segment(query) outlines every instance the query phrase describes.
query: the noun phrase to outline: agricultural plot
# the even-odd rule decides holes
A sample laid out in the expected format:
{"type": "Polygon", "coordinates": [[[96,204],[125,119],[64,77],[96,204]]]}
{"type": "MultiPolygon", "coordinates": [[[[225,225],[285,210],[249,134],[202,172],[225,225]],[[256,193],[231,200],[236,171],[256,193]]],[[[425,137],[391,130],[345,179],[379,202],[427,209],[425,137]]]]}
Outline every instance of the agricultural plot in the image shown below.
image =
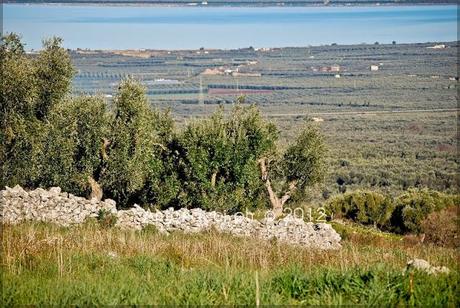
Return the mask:
{"type": "Polygon", "coordinates": [[[113,95],[120,80],[129,76],[140,79],[145,85],[152,104],[160,108],[170,108],[180,124],[188,119],[210,114],[221,104],[228,105],[243,94],[247,103],[257,104],[266,116],[272,118],[281,128],[281,143],[288,143],[307,118],[315,118],[324,133],[329,149],[329,168],[324,186],[313,188],[311,202],[320,201],[332,194],[362,188],[370,188],[395,194],[412,186],[423,186],[451,192],[455,191],[458,183],[457,131],[458,71],[457,54],[459,42],[451,42],[441,49],[429,49],[435,43],[417,44],[330,46],[257,50],[251,48],[235,50],[145,51],[71,51],[78,73],[74,80],[74,92],[79,93],[98,93],[113,95]]]}

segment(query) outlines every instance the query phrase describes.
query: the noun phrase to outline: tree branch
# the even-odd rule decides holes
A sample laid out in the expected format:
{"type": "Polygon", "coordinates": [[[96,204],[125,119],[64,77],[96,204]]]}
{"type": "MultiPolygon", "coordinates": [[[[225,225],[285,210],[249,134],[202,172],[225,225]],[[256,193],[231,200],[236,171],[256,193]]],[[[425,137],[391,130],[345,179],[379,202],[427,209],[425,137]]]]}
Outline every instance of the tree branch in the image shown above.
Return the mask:
{"type": "Polygon", "coordinates": [[[280,201],[282,206],[289,200],[292,194],[296,189],[296,187],[297,181],[291,181],[289,184],[289,188],[288,190],[283,196],[280,201]]]}
{"type": "Polygon", "coordinates": [[[274,211],[277,216],[282,214],[282,204],[279,199],[275,192],[274,192],[270,181],[268,175],[268,173],[266,165],[266,158],[262,158],[258,160],[261,169],[261,173],[262,179],[265,183],[266,188],[269,195],[270,202],[274,211]]]}
{"type": "Polygon", "coordinates": [[[214,187],[215,187],[216,182],[217,172],[214,172],[211,177],[211,186],[214,187]]]}
{"type": "Polygon", "coordinates": [[[167,149],[163,144],[159,143],[153,143],[153,145],[158,146],[164,151],[167,151],[167,149]]]}

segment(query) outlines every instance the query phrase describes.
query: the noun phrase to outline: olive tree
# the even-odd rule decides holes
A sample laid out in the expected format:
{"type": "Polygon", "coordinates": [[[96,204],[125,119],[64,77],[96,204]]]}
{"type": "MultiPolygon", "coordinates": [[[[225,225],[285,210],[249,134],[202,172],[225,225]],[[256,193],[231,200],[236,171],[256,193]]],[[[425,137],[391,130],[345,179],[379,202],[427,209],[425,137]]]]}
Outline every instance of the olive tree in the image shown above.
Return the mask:
{"type": "Polygon", "coordinates": [[[30,118],[32,114],[34,101],[37,93],[35,86],[33,64],[32,60],[27,57],[24,51],[24,47],[21,42],[19,36],[15,34],[9,34],[1,38],[0,57],[2,68],[2,79],[0,85],[0,110],[1,126],[2,130],[8,129],[8,127],[16,117],[30,118]]]}
{"type": "Polygon", "coordinates": [[[314,184],[322,180],[324,173],[325,163],[324,165],[325,146],[320,133],[317,127],[307,123],[294,142],[288,146],[286,150],[279,158],[261,157],[258,161],[260,168],[262,179],[265,185],[274,214],[279,217],[282,214],[284,206],[294,193],[302,194],[306,187],[314,184]]]}
{"type": "Polygon", "coordinates": [[[100,97],[84,97],[84,96],[60,102],[49,111],[47,129],[48,133],[43,145],[41,186],[59,186],[67,191],[81,195],[90,195],[93,181],[99,180],[101,170],[106,162],[106,156],[104,152],[104,141],[108,134],[109,115],[106,102],[100,97]]]}
{"type": "Polygon", "coordinates": [[[74,72],[70,56],[66,50],[62,46],[62,39],[57,37],[53,37],[43,41],[43,49],[35,60],[34,62],[35,72],[35,80],[38,92],[38,97],[36,107],[36,115],[38,119],[42,119],[46,117],[50,109],[59,102],[69,92],[74,72]]]}
{"type": "Polygon", "coordinates": [[[101,174],[101,184],[108,196],[114,198],[123,205],[137,201],[145,192],[145,185],[160,164],[158,152],[166,147],[161,142],[161,137],[158,133],[158,117],[149,104],[145,92],[145,88],[133,79],[128,79],[121,82],[118,92],[113,103],[113,117],[110,127],[110,133],[105,143],[105,152],[107,156],[107,163],[101,174]]]}
{"type": "Polygon", "coordinates": [[[177,202],[178,206],[198,207],[231,211],[236,211],[248,206],[261,196],[262,187],[257,162],[258,157],[265,155],[274,150],[277,132],[273,124],[263,120],[257,108],[253,106],[246,107],[236,104],[228,117],[224,117],[224,112],[222,108],[209,118],[195,121],[189,124],[182,133],[178,136],[173,153],[177,156],[176,162],[178,178],[182,185],[177,202]]]}
{"type": "Polygon", "coordinates": [[[41,161],[44,139],[47,134],[47,124],[44,120],[52,105],[58,103],[68,91],[73,73],[70,57],[60,45],[62,41],[56,38],[44,42],[43,48],[35,59],[26,55],[19,36],[15,34],[8,34],[1,39],[0,55],[2,67],[2,75],[0,99],[0,120],[1,124],[0,139],[1,144],[0,153],[2,179],[1,185],[12,185],[19,184],[30,187],[38,185],[41,175],[41,161]]]}
{"type": "Polygon", "coordinates": [[[44,134],[42,123],[35,118],[34,111],[37,95],[37,90],[34,75],[33,61],[26,56],[19,36],[15,34],[9,34],[1,38],[0,57],[2,68],[2,79],[0,83],[0,158],[1,186],[19,184],[27,186],[33,186],[39,172],[36,162],[37,155],[41,152],[41,138],[44,134]]]}

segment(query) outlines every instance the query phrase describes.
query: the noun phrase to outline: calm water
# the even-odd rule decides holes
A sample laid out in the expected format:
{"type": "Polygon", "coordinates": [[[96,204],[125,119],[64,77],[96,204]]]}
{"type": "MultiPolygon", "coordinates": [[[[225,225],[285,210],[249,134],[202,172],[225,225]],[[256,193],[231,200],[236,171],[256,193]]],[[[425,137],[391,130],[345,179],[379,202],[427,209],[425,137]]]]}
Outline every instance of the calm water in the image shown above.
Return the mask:
{"type": "Polygon", "coordinates": [[[374,42],[389,43],[394,40],[399,43],[406,42],[450,41],[457,40],[457,6],[372,7],[294,8],[221,8],[177,7],[117,7],[38,5],[4,5],[4,31],[21,33],[28,49],[36,49],[40,47],[42,38],[53,35],[62,36],[65,40],[65,46],[69,48],[116,49],[141,48],[164,49],[215,48],[266,47],[301,46],[336,43],[343,44],[351,43],[374,42]]]}

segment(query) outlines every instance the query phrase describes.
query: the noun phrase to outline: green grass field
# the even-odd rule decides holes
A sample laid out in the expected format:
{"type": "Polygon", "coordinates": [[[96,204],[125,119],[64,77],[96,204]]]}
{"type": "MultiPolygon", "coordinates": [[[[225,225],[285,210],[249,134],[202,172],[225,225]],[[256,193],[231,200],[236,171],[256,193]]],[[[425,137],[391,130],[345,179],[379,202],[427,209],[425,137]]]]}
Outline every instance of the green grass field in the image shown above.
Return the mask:
{"type": "Polygon", "coordinates": [[[42,304],[67,305],[112,304],[236,304],[259,305],[274,304],[349,305],[362,304],[378,306],[386,305],[447,306],[454,307],[459,305],[458,250],[430,246],[410,245],[397,236],[362,228],[342,227],[342,232],[345,237],[342,250],[336,251],[314,251],[273,242],[263,242],[245,238],[237,238],[212,232],[196,235],[177,233],[166,236],[151,230],[132,232],[103,228],[96,223],[89,223],[78,227],[62,228],[45,224],[23,224],[15,226],[3,225],[2,305],[42,304]],[[451,273],[432,276],[423,273],[401,274],[406,262],[415,257],[424,258],[434,265],[445,265],[451,269],[451,273]]]}

